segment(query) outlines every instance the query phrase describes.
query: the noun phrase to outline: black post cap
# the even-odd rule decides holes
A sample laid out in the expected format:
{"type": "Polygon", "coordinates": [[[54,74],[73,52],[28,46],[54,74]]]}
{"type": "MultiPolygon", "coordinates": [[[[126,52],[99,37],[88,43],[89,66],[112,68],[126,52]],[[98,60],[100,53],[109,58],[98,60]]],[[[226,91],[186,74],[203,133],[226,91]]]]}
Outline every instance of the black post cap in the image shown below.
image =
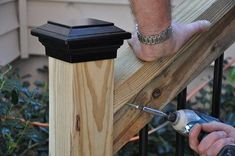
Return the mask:
{"type": "Polygon", "coordinates": [[[40,26],[32,30],[31,34],[38,37],[40,42],[45,46],[46,50],[46,55],[55,58],[68,62],[73,63],[90,61],[108,59],[116,58],[117,53],[117,49],[123,44],[123,40],[131,37],[131,34],[117,27],[112,23],[107,22],[99,20],[91,19],[84,19],[76,22],[79,24],[70,25],[63,23],[48,22],[47,24],[40,26]]]}

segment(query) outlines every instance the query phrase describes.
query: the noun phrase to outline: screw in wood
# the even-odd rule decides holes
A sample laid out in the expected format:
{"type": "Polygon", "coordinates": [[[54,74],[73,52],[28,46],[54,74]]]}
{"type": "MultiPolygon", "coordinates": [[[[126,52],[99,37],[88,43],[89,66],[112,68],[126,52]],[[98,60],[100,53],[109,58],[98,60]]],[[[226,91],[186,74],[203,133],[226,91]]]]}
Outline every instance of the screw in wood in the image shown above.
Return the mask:
{"type": "Polygon", "coordinates": [[[161,95],[161,90],[157,88],[156,90],[155,88],[152,94],[152,97],[155,99],[160,97],[161,95]]]}

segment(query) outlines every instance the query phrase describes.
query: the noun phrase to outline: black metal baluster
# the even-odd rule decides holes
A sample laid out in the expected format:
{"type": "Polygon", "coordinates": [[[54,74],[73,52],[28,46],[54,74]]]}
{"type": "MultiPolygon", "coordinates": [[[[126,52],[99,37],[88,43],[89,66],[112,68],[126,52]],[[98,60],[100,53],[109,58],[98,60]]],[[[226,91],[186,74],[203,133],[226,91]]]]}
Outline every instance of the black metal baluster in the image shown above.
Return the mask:
{"type": "Polygon", "coordinates": [[[140,137],[139,142],[139,148],[140,156],[147,156],[148,142],[148,125],[146,125],[139,133],[139,139],[140,137]]]}
{"type": "Polygon", "coordinates": [[[220,106],[221,94],[221,90],[223,74],[223,66],[224,54],[223,54],[218,58],[216,59],[214,67],[214,72],[213,87],[212,104],[212,111],[211,115],[217,118],[219,118],[220,114],[220,106]]]}
{"type": "MultiPolygon", "coordinates": [[[[185,141],[183,136],[178,134],[177,132],[176,137],[176,156],[184,156],[185,141]]],[[[177,110],[182,109],[184,109],[186,105],[187,89],[186,87],[177,97],[177,110]]]]}

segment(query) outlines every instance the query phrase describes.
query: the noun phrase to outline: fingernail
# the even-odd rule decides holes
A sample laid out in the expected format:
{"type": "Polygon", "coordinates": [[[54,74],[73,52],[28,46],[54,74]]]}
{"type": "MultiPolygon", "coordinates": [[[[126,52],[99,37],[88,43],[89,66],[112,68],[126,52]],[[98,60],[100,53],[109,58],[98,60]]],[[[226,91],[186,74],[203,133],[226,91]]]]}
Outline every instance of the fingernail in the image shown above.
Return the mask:
{"type": "Polygon", "coordinates": [[[202,21],[205,28],[205,31],[207,31],[211,28],[212,24],[211,22],[207,20],[204,20],[202,21]]]}

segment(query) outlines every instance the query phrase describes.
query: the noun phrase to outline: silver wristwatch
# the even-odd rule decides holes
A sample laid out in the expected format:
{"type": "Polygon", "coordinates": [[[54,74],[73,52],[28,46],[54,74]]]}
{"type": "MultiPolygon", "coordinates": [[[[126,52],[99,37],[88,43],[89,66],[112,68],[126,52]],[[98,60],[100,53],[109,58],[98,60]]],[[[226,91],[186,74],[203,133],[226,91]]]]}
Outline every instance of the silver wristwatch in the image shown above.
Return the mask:
{"type": "Polygon", "coordinates": [[[147,36],[143,35],[139,32],[138,25],[136,25],[137,35],[140,42],[144,44],[152,45],[159,44],[165,41],[171,37],[172,36],[172,32],[173,32],[172,26],[167,27],[167,29],[166,29],[160,33],[158,34],[147,36]]]}

